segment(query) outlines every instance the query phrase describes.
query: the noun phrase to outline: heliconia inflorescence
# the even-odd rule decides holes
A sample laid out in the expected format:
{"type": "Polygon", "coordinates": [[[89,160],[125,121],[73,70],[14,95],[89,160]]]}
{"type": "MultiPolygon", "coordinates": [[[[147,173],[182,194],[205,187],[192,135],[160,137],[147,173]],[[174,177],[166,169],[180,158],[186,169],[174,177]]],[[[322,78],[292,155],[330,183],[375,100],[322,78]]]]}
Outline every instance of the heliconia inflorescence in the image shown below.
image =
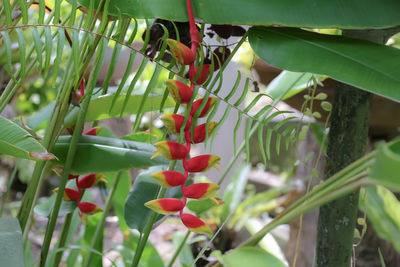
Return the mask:
{"type": "MultiPolygon", "coordinates": [[[[152,158],[161,155],[170,160],[181,160],[184,169],[183,173],[175,171],[160,171],[152,174],[151,177],[158,181],[161,186],[168,188],[180,186],[183,197],[183,200],[171,198],[163,198],[152,200],[146,203],[145,206],[158,213],[164,214],[179,213],[182,223],[191,231],[198,233],[212,234],[212,231],[206,223],[192,214],[182,213],[188,198],[194,199],[213,198],[217,193],[219,185],[211,183],[197,183],[187,186],[186,185],[189,172],[203,172],[213,167],[217,168],[220,158],[215,155],[202,155],[190,158],[190,150],[191,144],[196,144],[204,142],[208,136],[210,136],[217,126],[217,122],[208,122],[195,127],[192,135],[192,120],[194,116],[201,118],[205,117],[212,109],[216,102],[216,98],[210,97],[205,100],[203,98],[193,102],[187,118],[184,115],[174,114],[163,115],[162,119],[168,131],[175,135],[183,134],[185,140],[185,144],[171,141],[162,141],[155,144],[156,152],[152,158]],[[202,101],[206,101],[205,105],[202,101]]],[[[182,82],[170,79],[165,82],[168,89],[177,104],[186,104],[188,109],[190,104],[190,100],[195,97],[193,94],[195,85],[203,84],[208,78],[210,73],[210,64],[204,64],[201,68],[200,74],[196,75],[200,68],[193,65],[196,58],[197,50],[201,41],[200,35],[192,17],[191,27],[190,31],[192,44],[190,48],[175,40],[167,39],[167,43],[173,55],[180,64],[189,65],[189,69],[190,87],[182,82]]]]}

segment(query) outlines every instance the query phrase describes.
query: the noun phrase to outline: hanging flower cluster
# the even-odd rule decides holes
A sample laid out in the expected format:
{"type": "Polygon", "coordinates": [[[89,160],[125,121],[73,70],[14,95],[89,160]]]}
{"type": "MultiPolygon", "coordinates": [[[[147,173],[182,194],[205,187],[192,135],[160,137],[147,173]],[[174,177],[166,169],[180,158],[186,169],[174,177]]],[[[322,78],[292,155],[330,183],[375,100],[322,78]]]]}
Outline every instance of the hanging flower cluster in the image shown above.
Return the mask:
{"type": "MultiPolygon", "coordinates": [[[[192,103],[188,118],[184,127],[185,116],[177,114],[172,114],[164,115],[162,119],[168,131],[176,135],[180,135],[183,127],[183,133],[185,144],[181,144],[173,141],[162,141],[155,144],[156,152],[153,156],[162,155],[169,160],[181,160],[183,165],[184,173],[173,171],[160,171],[152,174],[151,177],[158,181],[161,186],[168,188],[180,186],[184,200],[173,198],[167,198],[155,199],[144,204],[144,205],[158,213],[165,214],[169,214],[178,212],[182,223],[191,231],[198,233],[205,233],[212,234],[212,231],[206,223],[192,214],[183,213],[183,211],[188,199],[202,199],[214,196],[219,188],[219,185],[211,183],[198,183],[186,186],[186,183],[189,173],[193,173],[204,172],[213,167],[217,168],[220,158],[215,155],[202,155],[190,158],[190,152],[191,144],[196,144],[204,142],[207,136],[210,136],[217,123],[215,122],[206,123],[196,126],[192,132],[192,121],[193,117],[202,104],[205,99],[199,99],[192,103]]],[[[203,84],[208,78],[210,71],[210,64],[205,64],[200,68],[193,65],[196,59],[197,49],[201,40],[200,34],[195,26],[191,25],[191,33],[192,44],[191,48],[175,40],[169,39],[166,41],[177,62],[183,65],[189,65],[189,76],[191,83],[189,86],[182,82],[175,80],[168,80],[165,82],[170,92],[176,103],[181,104],[186,104],[188,109],[194,90],[194,86],[203,84]]],[[[214,105],[216,100],[215,98],[209,97],[199,115],[199,118],[205,118],[214,105]]]]}
{"type": "Polygon", "coordinates": [[[81,202],[82,190],[90,188],[94,186],[97,182],[101,181],[106,182],[104,175],[91,173],[86,175],[79,179],[79,175],[72,175],[74,174],[69,175],[68,179],[75,179],[77,188],[78,190],[71,188],[65,188],[63,199],[65,201],[76,201],[80,216],[94,214],[103,210],[100,207],[93,203],[87,202],[81,202]]]}

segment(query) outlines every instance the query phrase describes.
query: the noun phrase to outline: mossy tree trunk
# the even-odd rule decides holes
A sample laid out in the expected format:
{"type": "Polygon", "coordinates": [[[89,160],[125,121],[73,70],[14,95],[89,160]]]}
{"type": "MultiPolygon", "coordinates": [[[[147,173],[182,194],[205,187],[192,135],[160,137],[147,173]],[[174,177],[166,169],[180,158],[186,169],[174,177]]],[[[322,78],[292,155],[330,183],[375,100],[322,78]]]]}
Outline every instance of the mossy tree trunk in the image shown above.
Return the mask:
{"type": "MultiPolygon", "coordinates": [[[[328,138],[327,159],[325,173],[325,178],[328,178],[345,167],[364,155],[368,136],[369,120],[371,100],[371,94],[349,85],[338,82],[336,87],[331,120],[330,130],[328,138]]],[[[318,222],[318,230],[316,248],[315,267],[349,267],[351,262],[352,250],[354,231],[358,209],[358,205],[359,191],[350,194],[342,198],[331,202],[321,207],[318,222]]],[[[384,44],[392,34],[398,31],[398,29],[389,29],[385,30],[353,30],[343,31],[343,35],[345,35],[356,38],[365,39],[378,43],[384,44]]]]}

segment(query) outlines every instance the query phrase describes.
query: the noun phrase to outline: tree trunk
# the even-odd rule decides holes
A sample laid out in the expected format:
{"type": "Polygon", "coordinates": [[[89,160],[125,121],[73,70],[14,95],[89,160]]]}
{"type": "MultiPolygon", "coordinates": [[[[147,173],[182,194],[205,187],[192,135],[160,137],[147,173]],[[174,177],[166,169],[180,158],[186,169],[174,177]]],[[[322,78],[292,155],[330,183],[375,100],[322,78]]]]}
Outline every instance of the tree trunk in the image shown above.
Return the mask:
{"type": "MultiPolygon", "coordinates": [[[[338,82],[336,86],[330,130],[328,140],[327,159],[325,173],[325,178],[328,178],[345,167],[364,155],[368,134],[369,119],[371,100],[371,94],[349,85],[338,82]]],[[[359,191],[350,194],[342,198],[331,202],[321,207],[319,212],[315,265],[317,267],[346,267],[350,266],[352,253],[353,237],[358,209],[358,199],[359,191]]],[[[368,40],[379,43],[384,44],[391,35],[399,29],[388,29],[386,30],[355,30],[343,31],[343,35],[368,40]]]]}

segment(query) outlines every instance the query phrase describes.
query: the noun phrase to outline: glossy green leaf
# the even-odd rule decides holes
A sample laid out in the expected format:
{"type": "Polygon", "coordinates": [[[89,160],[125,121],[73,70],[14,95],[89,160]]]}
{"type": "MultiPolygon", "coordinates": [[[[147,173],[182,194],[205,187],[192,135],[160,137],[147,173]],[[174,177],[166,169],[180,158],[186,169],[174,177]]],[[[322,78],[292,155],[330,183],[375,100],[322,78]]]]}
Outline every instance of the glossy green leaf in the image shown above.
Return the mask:
{"type": "MultiPolygon", "coordinates": [[[[124,214],[124,210],[125,202],[129,194],[130,190],[132,186],[131,176],[129,171],[124,171],[121,175],[113,199],[113,210],[115,214],[118,218],[118,223],[120,228],[123,233],[127,233],[129,229],[125,221],[124,214]]],[[[110,190],[114,182],[117,173],[107,173],[106,176],[108,181],[107,186],[110,190]]]]}
{"type": "Polygon", "coordinates": [[[24,129],[15,123],[1,116],[0,117],[0,154],[5,154],[21,158],[39,160],[54,159],[53,155],[47,152],[45,148],[24,129]]]}
{"type": "MultiPolygon", "coordinates": [[[[87,220],[87,224],[85,225],[85,229],[82,241],[82,246],[85,247],[90,247],[100,253],[103,253],[103,244],[104,230],[99,233],[100,236],[94,247],[91,247],[93,238],[96,230],[97,225],[100,223],[100,218],[101,220],[102,213],[98,213],[93,215],[88,216],[87,220]]],[[[95,266],[102,267],[102,256],[96,253],[93,253],[90,264],[92,265],[90,266],[95,266]]],[[[88,250],[81,250],[82,258],[83,258],[82,262],[85,262],[89,252],[88,250]]]]}
{"type": "Polygon", "coordinates": [[[392,243],[397,252],[400,253],[400,203],[394,194],[387,189],[381,186],[369,186],[365,188],[365,197],[361,197],[361,209],[366,213],[378,235],[380,237],[392,243]]]}
{"type": "Polygon", "coordinates": [[[241,267],[245,266],[260,267],[268,266],[279,267],[286,267],[287,265],[275,256],[268,252],[259,248],[251,247],[241,247],[243,248],[236,249],[222,256],[224,266],[229,267],[241,267]]]}
{"type": "Polygon", "coordinates": [[[398,140],[393,143],[389,144],[380,144],[376,157],[376,162],[372,165],[370,174],[369,175],[369,179],[375,183],[383,185],[388,187],[394,190],[400,191],[400,139],[396,139],[398,140]]]}
{"type": "MultiPolygon", "coordinates": [[[[311,79],[314,74],[308,73],[283,71],[275,78],[269,83],[265,91],[272,99],[280,99],[284,100],[296,94],[313,85],[311,79]]],[[[322,77],[321,76],[320,81],[322,81],[326,78],[322,77]]]]}
{"type": "MultiPolygon", "coordinates": [[[[114,105],[114,108],[109,112],[115,94],[106,95],[100,96],[92,100],[89,105],[85,121],[91,121],[111,118],[115,117],[119,117],[121,114],[121,108],[126,96],[123,94],[118,96],[114,105]]],[[[129,99],[125,108],[122,115],[127,115],[136,114],[139,110],[139,106],[143,99],[143,95],[132,95],[129,99]]],[[[158,110],[162,100],[162,96],[148,96],[143,103],[143,109],[140,111],[145,112],[154,110],[158,110]]],[[[78,114],[79,110],[76,106],[66,117],[65,121],[65,125],[68,126],[74,125],[76,121],[78,114]]],[[[169,97],[165,103],[165,107],[175,107],[175,102],[169,97]]]]}
{"type": "MultiPolygon", "coordinates": [[[[190,266],[190,265],[193,261],[194,260],[190,245],[189,246],[188,242],[185,242],[178,256],[179,260],[183,267],[184,266],[190,266]]],[[[181,244],[184,239],[184,235],[180,232],[179,231],[175,231],[173,234],[172,240],[173,242],[174,248],[176,251],[181,244]]]]}
{"type": "Polygon", "coordinates": [[[24,257],[24,253],[22,239],[22,233],[19,222],[16,218],[0,218],[0,265],[2,266],[25,267],[24,257]]]}
{"type": "MultiPolygon", "coordinates": [[[[153,159],[150,159],[154,152],[155,148],[150,144],[117,139],[118,138],[110,138],[95,136],[81,136],[77,146],[76,155],[72,167],[73,173],[112,172],[134,168],[148,167],[168,163],[163,157],[159,156],[153,159]]],[[[71,136],[61,136],[57,141],[52,151],[59,160],[54,163],[61,165],[65,164],[65,161],[70,142],[71,136]]]]}
{"type": "Polygon", "coordinates": [[[223,199],[225,203],[223,205],[223,211],[221,215],[221,220],[224,221],[228,217],[230,213],[234,212],[241,202],[243,193],[244,193],[248,178],[248,174],[250,170],[250,165],[242,164],[236,169],[232,178],[229,184],[224,193],[223,199]]]}
{"type": "MultiPolygon", "coordinates": [[[[55,202],[56,196],[56,194],[52,194],[51,196],[43,199],[40,199],[38,204],[35,206],[34,211],[37,214],[43,217],[48,217],[50,214],[55,202]]],[[[60,210],[59,215],[65,215],[71,212],[77,207],[76,202],[72,201],[68,201],[68,202],[63,201],[60,210]]]]}
{"type": "Polygon", "coordinates": [[[342,82],[355,86],[359,88],[391,99],[400,102],[400,68],[398,68],[398,58],[400,58],[400,50],[395,48],[377,44],[368,41],[333,35],[320,34],[308,31],[290,28],[253,27],[249,31],[249,41],[256,54],[270,64],[276,67],[287,70],[301,72],[307,72],[325,75],[342,82]]]}
{"type": "Polygon", "coordinates": [[[204,198],[206,199],[193,199],[189,200],[186,206],[189,210],[193,211],[198,216],[204,212],[216,206],[217,206],[218,202],[216,203],[217,200],[215,200],[208,198],[204,198]]]}
{"type": "MultiPolygon", "coordinates": [[[[163,170],[167,170],[169,166],[163,165],[165,166],[158,166],[152,167],[142,173],[136,177],[134,184],[125,204],[125,218],[126,222],[131,229],[136,229],[140,232],[142,232],[152,212],[150,209],[144,206],[144,203],[157,198],[158,193],[160,189],[160,185],[152,178],[150,176],[152,173],[163,170]]],[[[167,190],[165,197],[179,197],[180,192],[180,188],[176,187],[167,190]]],[[[156,218],[159,220],[164,216],[160,215],[156,218]]]]}
{"type": "MultiPolygon", "coordinates": [[[[123,241],[123,245],[117,248],[120,252],[126,266],[130,266],[135,253],[135,251],[140,239],[140,234],[132,230],[123,241]]],[[[147,241],[141,257],[139,267],[164,267],[163,261],[161,257],[156,249],[150,241],[147,241]]]]}
{"type": "MultiPolygon", "coordinates": [[[[311,0],[302,0],[298,1],[294,4],[292,0],[253,0],[249,1],[231,0],[197,0],[192,2],[195,17],[201,19],[206,23],[223,24],[264,25],[281,25],[299,27],[299,26],[308,27],[327,28],[331,27],[348,28],[381,28],[388,27],[400,24],[400,19],[398,15],[400,11],[400,2],[396,0],[385,0],[383,4],[381,0],[347,0],[345,4],[339,1],[335,1],[323,0],[319,1],[311,0]]],[[[120,14],[135,18],[160,18],[179,21],[187,21],[187,14],[185,1],[177,0],[145,0],[147,1],[134,0],[127,2],[124,0],[112,0],[109,9],[109,14],[116,16],[120,14]]],[[[90,0],[80,0],[78,1],[87,8],[89,4],[90,0]]],[[[96,6],[97,6],[100,0],[96,0],[96,6]]]]}
{"type": "Polygon", "coordinates": [[[121,139],[126,140],[134,141],[138,142],[151,143],[155,143],[155,142],[160,139],[154,134],[149,132],[138,132],[131,134],[121,137],[121,139]]]}

